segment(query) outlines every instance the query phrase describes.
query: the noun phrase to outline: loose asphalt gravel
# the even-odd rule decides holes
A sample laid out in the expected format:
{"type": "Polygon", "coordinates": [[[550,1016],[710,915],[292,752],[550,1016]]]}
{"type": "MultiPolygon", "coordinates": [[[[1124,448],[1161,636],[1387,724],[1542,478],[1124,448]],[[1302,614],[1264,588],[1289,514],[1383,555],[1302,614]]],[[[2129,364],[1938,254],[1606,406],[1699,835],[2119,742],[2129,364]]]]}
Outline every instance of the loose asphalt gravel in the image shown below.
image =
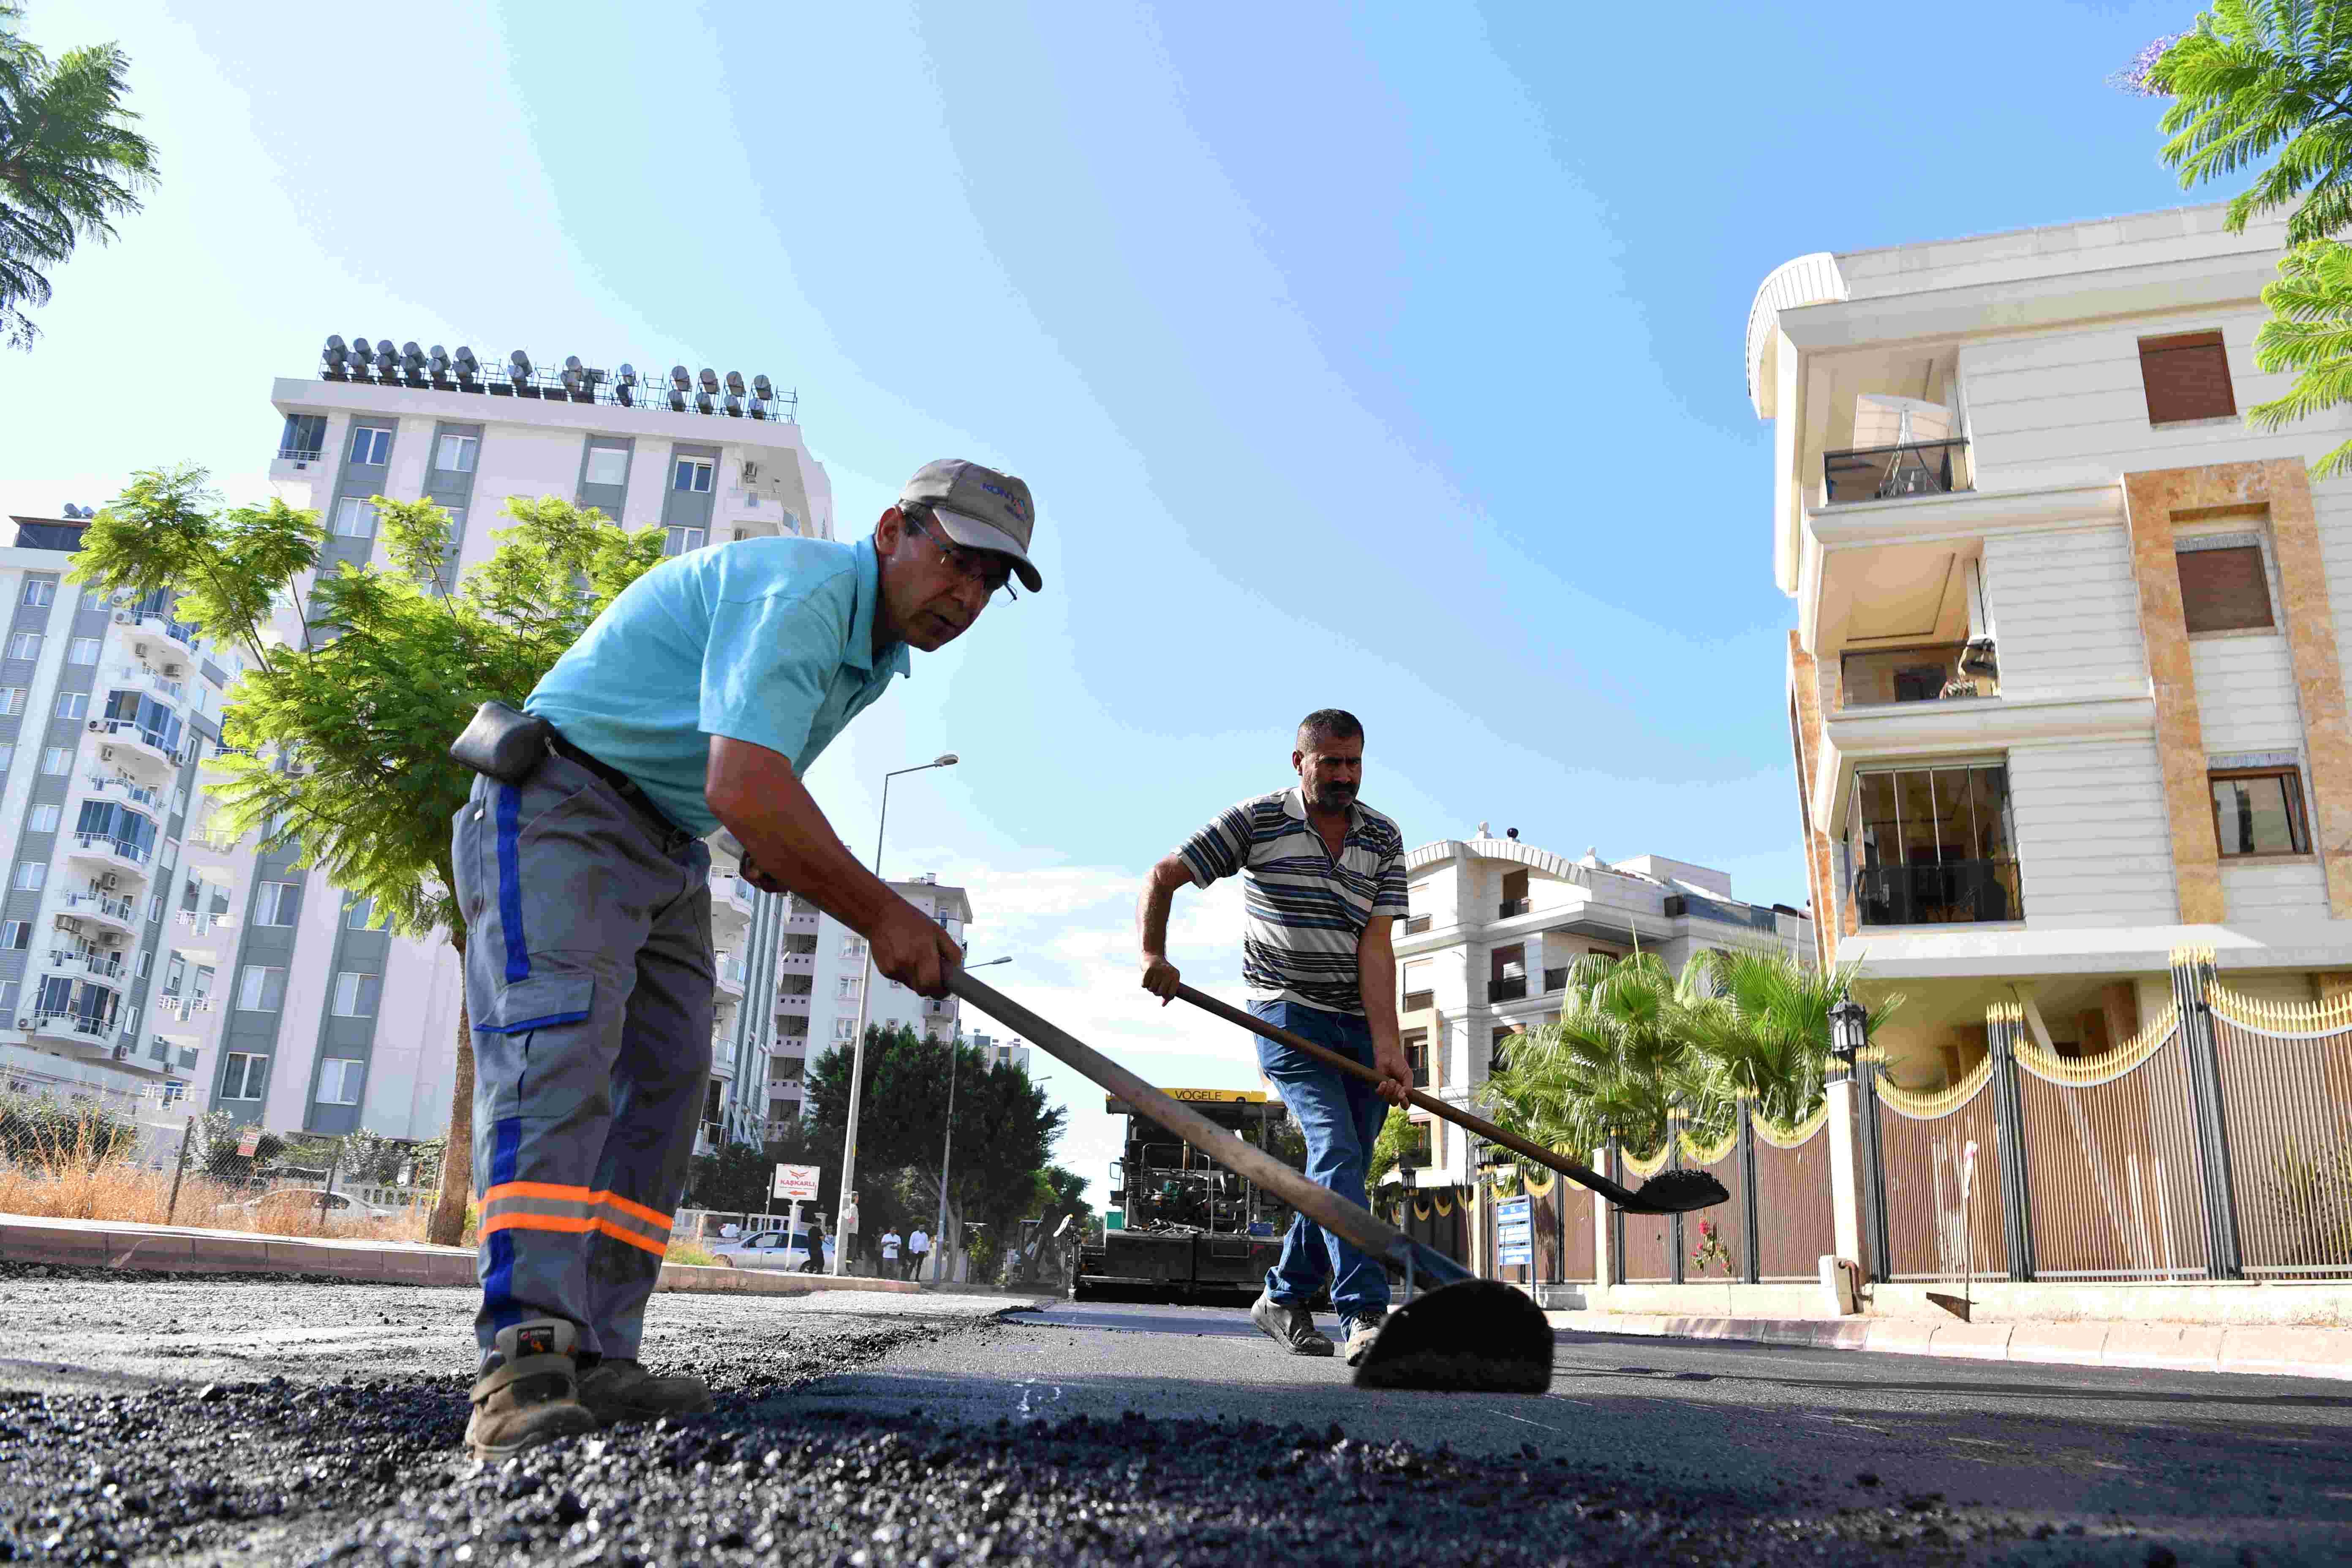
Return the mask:
{"type": "Polygon", "coordinates": [[[615,1429],[497,1466],[476,1466],[458,1447],[471,1366],[467,1291],[277,1280],[198,1280],[0,1266],[0,1559],[94,1563],[664,1563],[776,1561],[864,1565],[971,1563],[2266,1563],[2352,1561],[2352,1391],[2337,1384],[1967,1363],[1564,1335],[1551,1396],[1356,1394],[1339,1363],[1285,1357],[1228,1311],[1091,1305],[1004,1316],[1005,1300],[980,1297],[655,1298],[646,1359],[709,1378],[720,1394],[712,1415],[615,1429]]]}

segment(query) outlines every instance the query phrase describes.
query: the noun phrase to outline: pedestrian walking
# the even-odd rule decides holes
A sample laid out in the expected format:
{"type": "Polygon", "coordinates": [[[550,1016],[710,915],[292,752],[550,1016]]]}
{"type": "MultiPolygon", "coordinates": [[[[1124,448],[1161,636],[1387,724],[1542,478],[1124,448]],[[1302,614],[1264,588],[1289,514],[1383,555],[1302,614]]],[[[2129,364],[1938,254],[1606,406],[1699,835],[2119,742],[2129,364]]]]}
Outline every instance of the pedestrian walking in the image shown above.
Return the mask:
{"type": "Polygon", "coordinates": [[[826,1240],[821,1215],[813,1215],[806,1238],[808,1257],[801,1271],[810,1273],[824,1273],[825,1269],[824,1245],[826,1240]]]}
{"type": "Polygon", "coordinates": [[[709,1081],[715,971],[706,837],[724,827],[742,845],[741,873],[761,889],[803,896],[868,939],[876,969],[926,996],[943,996],[963,954],[936,922],[893,892],[846,849],[801,780],[826,746],[911,663],[963,634],[1013,575],[1034,592],[1032,497],[1020,479],[961,460],[924,466],[862,541],[770,537],[698,548],[657,566],[622,592],[515,710],[487,703],[452,752],[482,774],[453,824],[457,891],[471,929],[464,965],[475,1056],[475,1173],[481,1203],[478,1337],[483,1357],[467,1439],[477,1455],[495,1458],[605,1423],[707,1409],[710,1393],[698,1379],[653,1376],[637,1361],[645,1307],[659,1270],[709,1081]]]}
{"type": "Polygon", "coordinates": [[[901,1277],[900,1258],[903,1237],[893,1228],[886,1232],[879,1239],[882,1262],[882,1278],[896,1279],[901,1277]]]}
{"type": "Polygon", "coordinates": [[[907,1278],[918,1280],[921,1279],[925,1263],[931,1249],[931,1237],[919,1226],[910,1235],[908,1241],[909,1262],[907,1278]]]}
{"type": "MultiPolygon", "coordinates": [[[[1307,1174],[1348,1201],[1363,1205],[1368,1159],[1390,1103],[1403,1104],[1412,1082],[1397,1025],[1391,924],[1408,913],[1402,837],[1393,821],[1359,802],[1364,742],[1361,722],[1343,710],[1323,709],[1300,721],[1290,757],[1296,785],[1234,805],[1153,867],[1138,904],[1143,988],[1168,1002],[1181,980],[1166,953],[1167,925],[1175,889],[1241,873],[1246,884],[1244,974],[1252,1014],[1380,1070],[1386,1080],[1378,1089],[1272,1041],[1257,1042],[1260,1068],[1298,1122],[1307,1145],[1307,1174]]],[[[1298,1215],[1251,1311],[1259,1328],[1297,1354],[1331,1355],[1334,1342],[1316,1328],[1309,1304],[1327,1286],[1341,1323],[1349,1363],[1368,1351],[1388,1310],[1389,1285],[1381,1263],[1298,1215]]]]}

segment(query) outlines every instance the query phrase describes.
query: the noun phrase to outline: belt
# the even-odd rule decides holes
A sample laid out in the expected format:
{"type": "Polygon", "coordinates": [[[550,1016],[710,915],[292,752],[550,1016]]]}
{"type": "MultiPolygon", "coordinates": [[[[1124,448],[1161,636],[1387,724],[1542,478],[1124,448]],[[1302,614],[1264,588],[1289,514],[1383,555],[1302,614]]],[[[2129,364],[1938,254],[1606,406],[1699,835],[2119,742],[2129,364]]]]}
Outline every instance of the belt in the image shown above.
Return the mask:
{"type": "Polygon", "coordinates": [[[559,731],[549,731],[550,748],[583,767],[606,784],[661,837],[686,837],[684,830],[668,818],[632,778],[565,739],[559,731]]]}

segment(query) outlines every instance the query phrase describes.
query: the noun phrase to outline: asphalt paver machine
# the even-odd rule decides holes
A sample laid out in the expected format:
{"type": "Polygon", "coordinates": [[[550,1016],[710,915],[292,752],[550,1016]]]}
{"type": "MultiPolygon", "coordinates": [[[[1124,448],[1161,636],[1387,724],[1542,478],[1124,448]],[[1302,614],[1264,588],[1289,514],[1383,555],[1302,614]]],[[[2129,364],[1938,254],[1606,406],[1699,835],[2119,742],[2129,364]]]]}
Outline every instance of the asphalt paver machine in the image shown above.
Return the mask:
{"type": "MultiPolygon", "coordinates": [[[[1109,1097],[1106,1111],[1128,1119],[1121,1159],[1112,1162],[1110,1203],[1119,1221],[1072,1253],[1066,1282],[1070,1299],[1108,1298],[1244,1302],[1255,1296],[1277,1258],[1294,1211],[1271,1194],[1169,1134],[1117,1097],[1109,1097]]],[[[1303,1154],[1281,1101],[1262,1090],[1171,1089],[1165,1092],[1258,1149],[1295,1165],[1303,1154]]]]}

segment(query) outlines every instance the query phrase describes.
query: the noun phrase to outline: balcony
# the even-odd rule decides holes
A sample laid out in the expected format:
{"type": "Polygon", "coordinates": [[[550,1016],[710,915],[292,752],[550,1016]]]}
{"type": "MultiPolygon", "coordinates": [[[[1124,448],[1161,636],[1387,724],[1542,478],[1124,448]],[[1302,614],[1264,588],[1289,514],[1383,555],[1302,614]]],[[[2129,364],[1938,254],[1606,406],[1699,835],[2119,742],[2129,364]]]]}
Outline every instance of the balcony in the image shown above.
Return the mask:
{"type": "Polygon", "coordinates": [[[175,702],[184,703],[186,700],[186,683],[184,679],[167,677],[151,666],[143,663],[139,665],[121,664],[109,666],[102,673],[106,683],[114,689],[144,688],[175,702]]]}
{"type": "Polygon", "coordinates": [[[1841,666],[1841,709],[1983,698],[2000,696],[1996,651],[1991,638],[1973,640],[1843,654],[1841,666]]]}
{"type": "Polygon", "coordinates": [[[739,998],[744,994],[744,966],[741,959],[731,953],[720,953],[719,957],[716,974],[717,988],[722,993],[739,998]]]}
{"type": "Polygon", "coordinates": [[[1425,990],[1404,993],[1402,999],[1401,1011],[1404,1013],[1415,1013],[1431,1010],[1433,1006],[1433,992],[1425,990]]]}
{"type": "Polygon", "coordinates": [[[83,975],[92,979],[119,984],[123,974],[124,966],[121,954],[117,952],[87,952],[71,949],[52,949],[47,951],[47,969],[53,973],[83,975]]]}
{"type": "Polygon", "coordinates": [[[68,858],[104,866],[116,873],[144,879],[146,864],[152,852],[148,847],[108,834],[92,832],[73,834],[68,851],[68,858]]]}
{"type": "Polygon", "coordinates": [[[1431,929],[1432,916],[1424,915],[1409,916],[1403,923],[1402,933],[1406,935],[1421,934],[1431,929]]]}
{"type": "Polygon", "coordinates": [[[1869,867],[1857,875],[1853,894],[1862,926],[1893,926],[2012,921],[2023,919],[2017,861],[2006,858],[1869,867]]]}
{"type": "MultiPolygon", "coordinates": [[[[198,635],[194,624],[173,620],[158,615],[147,615],[137,618],[133,624],[142,635],[163,639],[166,644],[176,645],[178,650],[192,658],[195,656],[198,635]]],[[[167,653],[173,651],[169,647],[157,651],[167,653]]]]}
{"type": "Polygon", "coordinates": [[[1530,900],[1525,898],[1499,900],[1497,907],[1497,919],[1509,919],[1528,913],[1531,907],[1530,900]]]}
{"type": "Polygon", "coordinates": [[[1492,1004],[1524,1000],[1528,994],[1528,983],[1524,974],[1491,980],[1488,989],[1488,1001],[1492,1004]]]}
{"type": "Polygon", "coordinates": [[[31,1015],[27,1030],[28,1034],[60,1039],[80,1046],[99,1047],[110,1057],[118,1048],[111,1040],[114,1031],[111,1022],[93,1016],[68,1012],[37,1012],[31,1015]]]}
{"type": "Polygon", "coordinates": [[[1974,488],[1966,479],[1966,439],[1940,439],[1824,451],[1822,458],[1822,497],[1827,506],[1856,501],[1948,494],[1974,488]]]}
{"type": "Polygon", "coordinates": [[[752,896],[755,890],[749,882],[739,876],[723,873],[713,873],[709,879],[714,914],[729,913],[747,919],[752,914],[752,896]]]}
{"type": "Polygon", "coordinates": [[[86,790],[90,795],[119,800],[151,809],[161,809],[164,792],[142,784],[127,773],[91,773],[85,776],[86,790]]]}
{"type": "Polygon", "coordinates": [[[812,998],[808,993],[780,993],[775,999],[775,1011],[778,1015],[792,1016],[805,1019],[809,1015],[812,998]]]}
{"type": "Polygon", "coordinates": [[[60,903],[65,911],[77,917],[93,919],[128,931],[135,930],[134,902],[129,898],[116,898],[95,892],[67,894],[60,903]]]}
{"type": "Polygon", "coordinates": [[[99,719],[86,721],[86,734],[100,742],[100,761],[122,760],[142,763],[159,769],[176,769],[184,763],[184,753],[168,745],[163,731],[144,729],[131,721],[99,719]]]}
{"type": "Polygon", "coordinates": [[[174,912],[174,920],[179,924],[200,935],[236,923],[233,913],[226,910],[216,911],[184,909],[174,912]]]}
{"type": "Polygon", "coordinates": [[[813,974],[815,964],[815,955],[812,952],[785,952],[779,956],[779,972],[787,974],[813,974]]]}

